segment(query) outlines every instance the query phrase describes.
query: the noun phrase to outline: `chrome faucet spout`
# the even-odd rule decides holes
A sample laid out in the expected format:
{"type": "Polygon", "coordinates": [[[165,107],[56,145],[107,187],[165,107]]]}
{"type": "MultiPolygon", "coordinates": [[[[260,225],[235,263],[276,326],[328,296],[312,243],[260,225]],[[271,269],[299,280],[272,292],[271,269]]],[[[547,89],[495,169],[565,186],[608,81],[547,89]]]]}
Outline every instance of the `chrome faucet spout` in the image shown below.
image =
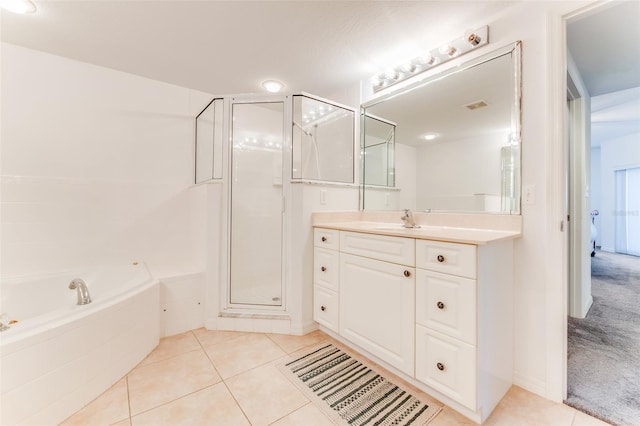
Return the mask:
{"type": "Polygon", "coordinates": [[[73,279],[69,285],[69,289],[77,290],[77,305],[83,305],[88,304],[92,302],[89,291],[84,281],[79,278],[75,278],[77,279],[73,279]]]}
{"type": "Polygon", "coordinates": [[[403,227],[408,228],[419,228],[420,226],[415,224],[414,218],[412,213],[410,209],[404,209],[404,214],[400,219],[404,222],[403,227]]]}

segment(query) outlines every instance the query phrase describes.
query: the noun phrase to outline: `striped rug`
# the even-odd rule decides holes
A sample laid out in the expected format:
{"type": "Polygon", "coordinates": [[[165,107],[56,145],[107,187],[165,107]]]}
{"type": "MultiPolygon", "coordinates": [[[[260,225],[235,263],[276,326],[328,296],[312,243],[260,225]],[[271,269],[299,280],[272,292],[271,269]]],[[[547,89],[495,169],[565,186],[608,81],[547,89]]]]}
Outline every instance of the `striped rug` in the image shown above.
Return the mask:
{"type": "Polygon", "coordinates": [[[315,349],[297,359],[280,366],[281,370],[308,396],[333,419],[341,424],[382,426],[391,425],[425,425],[441,410],[439,406],[417,398],[409,392],[390,381],[332,344],[315,349]]]}

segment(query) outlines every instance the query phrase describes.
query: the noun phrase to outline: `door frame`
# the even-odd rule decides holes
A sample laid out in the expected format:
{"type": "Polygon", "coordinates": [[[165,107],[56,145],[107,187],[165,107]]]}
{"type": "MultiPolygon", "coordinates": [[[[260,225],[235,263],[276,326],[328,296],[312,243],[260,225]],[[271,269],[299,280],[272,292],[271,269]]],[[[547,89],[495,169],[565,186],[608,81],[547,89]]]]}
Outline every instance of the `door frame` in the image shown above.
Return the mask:
{"type": "Polygon", "coordinates": [[[290,123],[291,111],[291,95],[287,94],[250,94],[248,95],[236,95],[225,97],[225,110],[229,113],[225,119],[225,126],[224,137],[227,142],[224,146],[224,155],[223,175],[225,179],[225,185],[223,185],[223,212],[222,223],[225,224],[224,239],[221,264],[224,269],[222,276],[220,288],[219,312],[229,314],[253,315],[276,314],[288,311],[287,299],[288,299],[290,276],[288,260],[290,249],[290,221],[288,217],[290,210],[287,205],[290,198],[291,142],[291,127],[290,123]],[[282,236],[281,263],[282,279],[281,290],[282,304],[278,306],[258,305],[231,303],[230,296],[231,274],[231,208],[232,186],[233,104],[253,104],[255,103],[283,103],[283,130],[282,163],[282,236]]]}

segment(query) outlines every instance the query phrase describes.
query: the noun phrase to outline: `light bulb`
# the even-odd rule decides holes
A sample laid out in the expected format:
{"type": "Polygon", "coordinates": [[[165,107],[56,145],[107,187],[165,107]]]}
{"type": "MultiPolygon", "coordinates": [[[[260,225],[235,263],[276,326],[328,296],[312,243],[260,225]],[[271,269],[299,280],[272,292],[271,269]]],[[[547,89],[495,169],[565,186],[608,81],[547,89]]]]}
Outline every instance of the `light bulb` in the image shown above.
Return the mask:
{"type": "Polygon", "coordinates": [[[416,66],[412,63],[408,62],[401,65],[400,69],[405,73],[412,73],[416,70],[416,66]]]}
{"type": "Polygon", "coordinates": [[[450,57],[452,57],[457,53],[457,49],[450,44],[445,44],[439,48],[439,52],[450,57]]]}
{"type": "Polygon", "coordinates": [[[422,64],[430,66],[434,65],[437,61],[437,58],[433,57],[430,53],[426,53],[426,54],[418,58],[417,60],[422,64]]]}
{"type": "Polygon", "coordinates": [[[398,79],[399,75],[397,71],[394,69],[389,69],[385,71],[384,76],[389,80],[394,80],[398,79]]]}
{"type": "Polygon", "coordinates": [[[24,14],[28,14],[36,12],[36,7],[34,3],[29,0],[0,0],[0,8],[10,11],[14,13],[24,14]]]}

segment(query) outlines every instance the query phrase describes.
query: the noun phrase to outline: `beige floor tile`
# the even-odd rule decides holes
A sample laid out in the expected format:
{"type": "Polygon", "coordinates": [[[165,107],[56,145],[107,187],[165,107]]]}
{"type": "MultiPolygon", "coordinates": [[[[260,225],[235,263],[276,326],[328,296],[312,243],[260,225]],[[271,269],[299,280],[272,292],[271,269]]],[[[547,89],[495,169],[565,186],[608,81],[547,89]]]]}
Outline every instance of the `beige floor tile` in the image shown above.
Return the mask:
{"type": "Polygon", "coordinates": [[[225,379],[280,358],[286,355],[279,347],[263,334],[250,333],[215,345],[205,346],[207,354],[222,377],[225,379]]]}
{"type": "Polygon", "coordinates": [[[147,365],[135,368],[128,377],[130,403],[132,416],[148,410],[219,382],[221,380],[207,357],[203,351],[194,351],[147,365]]]}
{"type": "Polygon", "coordinates": [[[152,426],[159,425],[228,425],[238,426],[250,424],[235,401],[223,383],[219,383],[136,416],[132,417],[132,426],[148,425],[152,426]]]}
{"type": "Polygon", "coordinates": [[[577,411],[574,419],[573,426],[605,426],[609,425],[609,424],[579,411],[577,411]]]}
{"type": "Polygon", "coordinates": [[[476,425],[476,423],[470,420],[453,410],[448,407],[444,407],[429,424],[429,426],[465,426],[476,425]]]}
{"type": "Polygon", "coordinates": [[[486,422],[492,426],[511,426],[515,424],[524,426],[529,425],[542,426],[546,425],[551,426],[571,426],[575,414],[575,410],[563,404],[558,404],[543,398],[516,386],[512,386],[486,422]]]}
{"type": "Polygon", "coordinates": [[[191,331],[188,332],[168,337],[161,339],[159,345],[138,365],[140,366],[147,365],[151,363],[163,360],[188,352],[201,349],[199,342],[191,331]]]}
{"type": "Polygon", "coordinates": [[[292,353],[303,348],[317,344],[328,340],[329,336],[319,330],[307,334],[303,336],[298,336],[279,334],[268,334],[267,336],[288,354],[292,353]]]}
{"type": "Polygon", "coordinates": [[[126,378],[123,378],[93,401],[62,423],[63,426],[82,425],[109,425],[124,420],[128,421],[129,417],[129,408],[126,378]]]}
{"type": "Polygon", "coordinates": [[[249,419],[252,425],[256,426],[269,424],[287,415],[310,402],[272,363],[246,372],[231,378],[225,381],[231,392],[249,419]]]}
{"type": "Polygon", "coordinates": [[[302,425],[309,426],[330,426],[336,424],[328,418],[317,406],[312,403],[306,405],[272,424],[272,426],[298,426],[302,425]]]}
{"type": "Polygon", "coordinates": [[[195,336],[200,342],[203,346],[213,345],[221,343],[228,342],[229,340],[249,334],[245,332],[232,331],[212,330],[208,330],[204,328],[194,330],[195,336]]]}
{"type": "Polygon", "coordinates": [[[131,421],[128,417],[127,419],[121,421],[113,424],[109,426],[131,426],[131,421]]]}

